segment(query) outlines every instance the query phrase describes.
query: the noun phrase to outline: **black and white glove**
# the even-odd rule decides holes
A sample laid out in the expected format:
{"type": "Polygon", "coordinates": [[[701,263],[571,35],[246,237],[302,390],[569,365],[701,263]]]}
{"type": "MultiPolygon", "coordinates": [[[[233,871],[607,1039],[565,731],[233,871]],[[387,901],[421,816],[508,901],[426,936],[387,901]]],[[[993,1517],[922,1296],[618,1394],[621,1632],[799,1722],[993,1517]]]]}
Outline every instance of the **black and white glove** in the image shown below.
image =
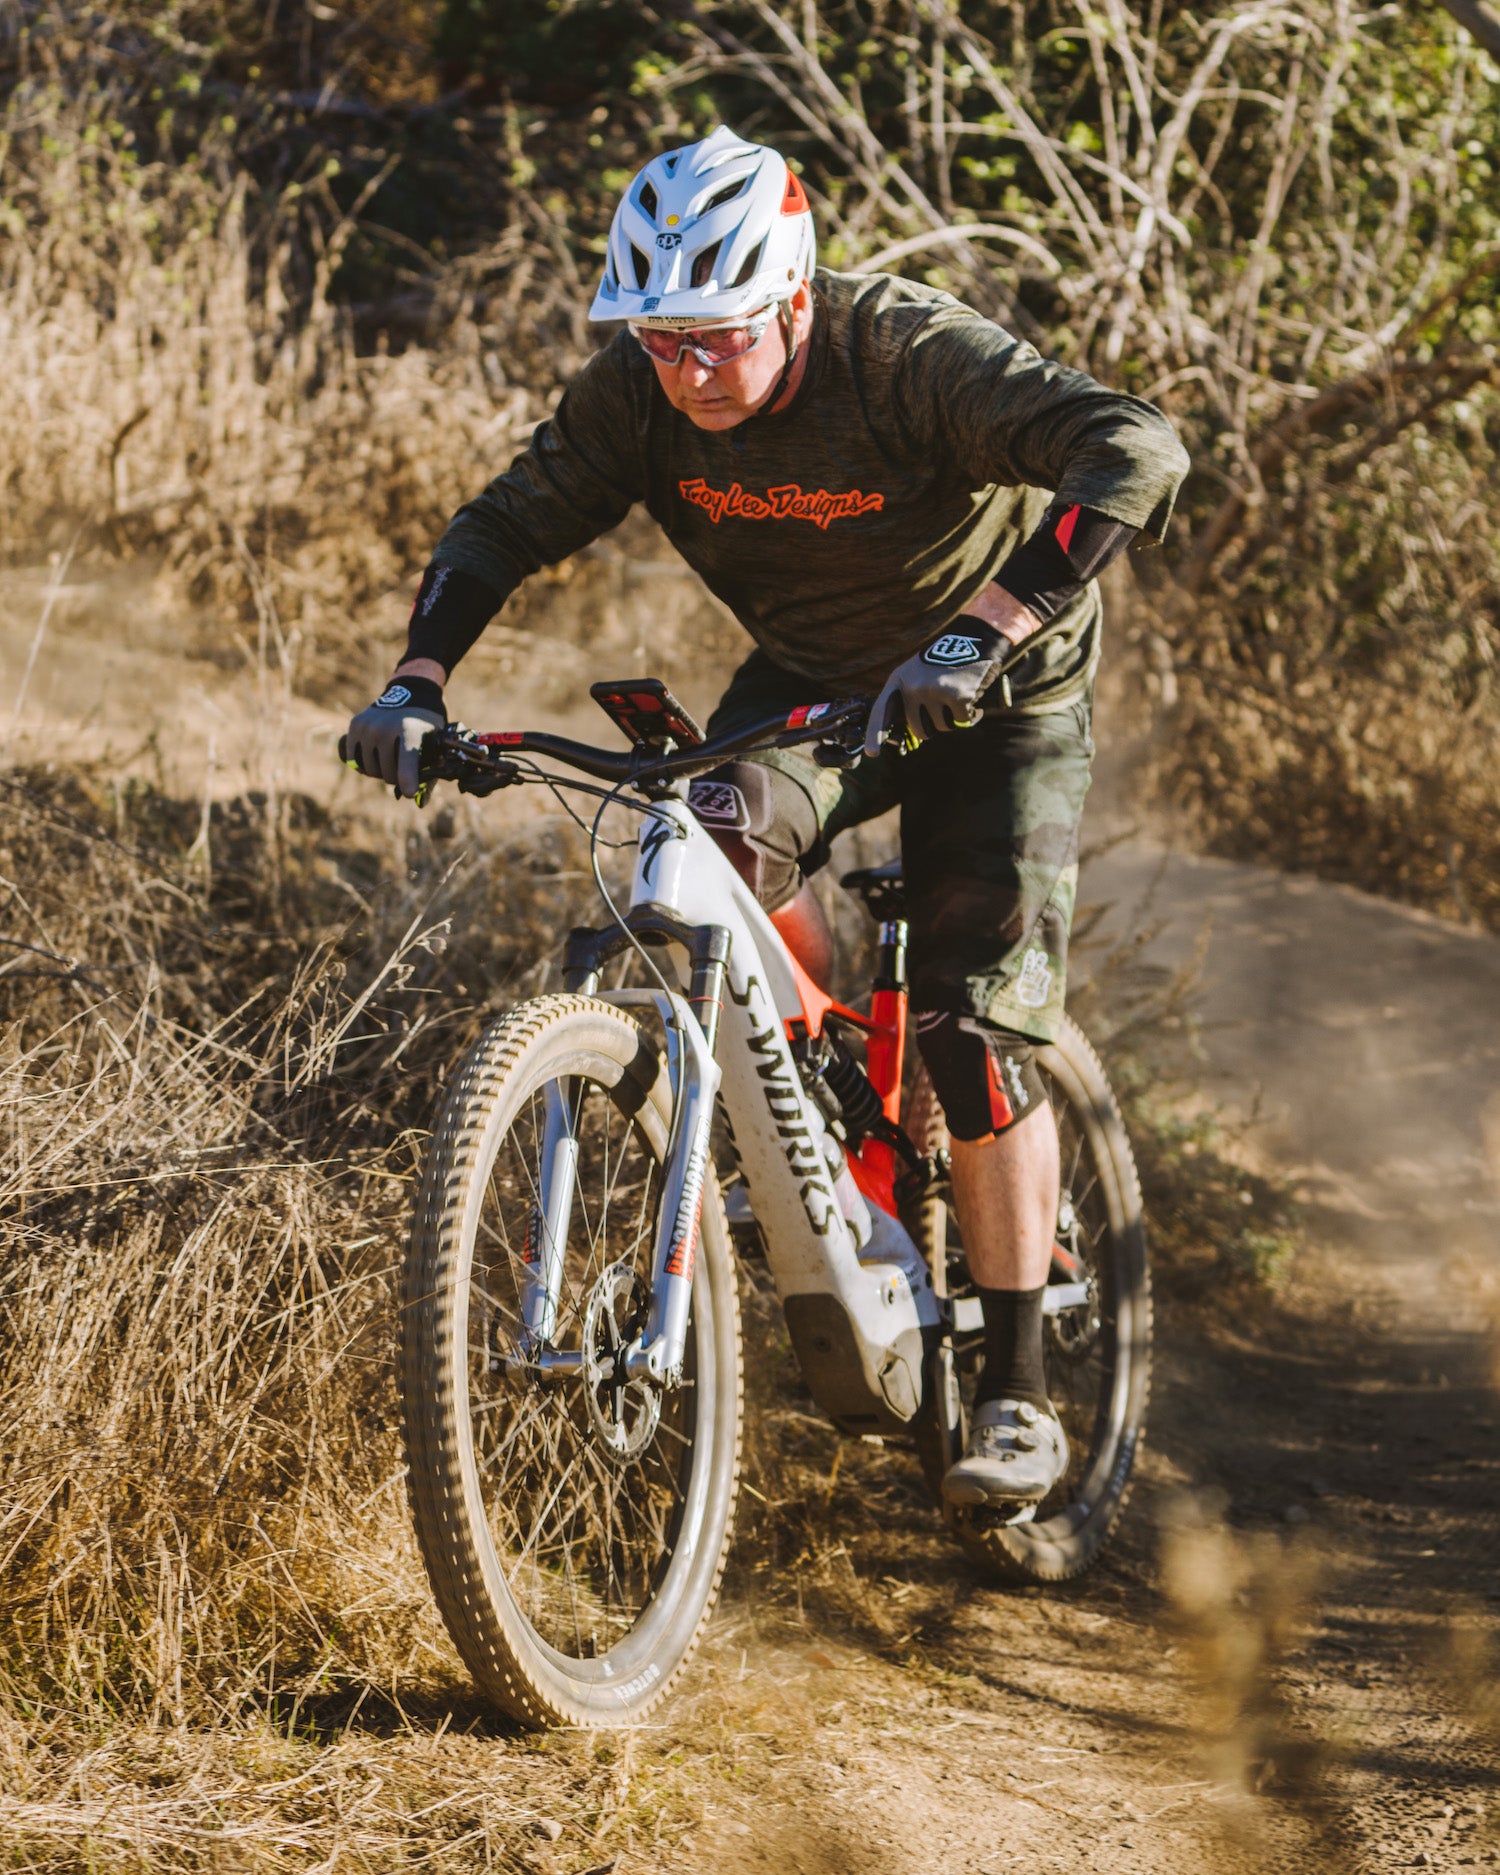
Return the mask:
{"type": "Polygon", "coordinates": [[[981,717],[980,699],[1001,674],[1004,661],[1016,650],[1013,642],[993,626],[968,615],[960,615],[951,628],[896,668],[880,693],[868,717],[865,745],[866,756],[878,755],[887,730],[904,728],[908,749],[943,731],[973,726],[981,717]]]}
{"type": "Polygon", "coordinates": [[[353,717],[339,747],[340,759],[364,774],[392,784],[398,797],[416,797],[419,785],[419,756],[422,743],[431,732],[444,729],[448,722],[441,686],[429,678],[407,676],[393,678],[379,699],[353,717]]]}

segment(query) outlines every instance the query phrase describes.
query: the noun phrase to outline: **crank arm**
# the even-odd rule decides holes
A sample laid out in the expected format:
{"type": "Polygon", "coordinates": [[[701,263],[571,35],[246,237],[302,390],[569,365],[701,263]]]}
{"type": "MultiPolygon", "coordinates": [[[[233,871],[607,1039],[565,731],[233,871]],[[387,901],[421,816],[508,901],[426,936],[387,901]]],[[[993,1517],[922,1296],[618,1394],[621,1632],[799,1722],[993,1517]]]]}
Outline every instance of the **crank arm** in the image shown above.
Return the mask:
{"type": "MultiPolygon", "coordinates": [[[[1091,1285],[1086,1282],[1049,1283],[1042,1293],[1042,1311],[1045,1316],[1054,1316],[1073,1308],[1086,1306],[1091,1299],[1091,1285]]],[[[946,1298],[939,1299],[939,1308],[948,1316],[952,1331],[959,1334],[978,1333],[984,1326],[980,1300],[973,1296],[961,1296],[950,1301],[946,1298]]]]}

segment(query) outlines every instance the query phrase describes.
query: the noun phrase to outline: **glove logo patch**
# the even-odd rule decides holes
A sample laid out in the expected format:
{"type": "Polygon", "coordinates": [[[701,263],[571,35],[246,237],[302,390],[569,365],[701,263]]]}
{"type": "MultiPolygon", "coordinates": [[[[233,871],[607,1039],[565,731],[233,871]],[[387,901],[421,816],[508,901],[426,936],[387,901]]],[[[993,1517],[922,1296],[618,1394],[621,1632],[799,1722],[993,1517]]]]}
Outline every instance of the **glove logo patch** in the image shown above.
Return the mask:
{"type": "Polygon", "coordinates": [[[923,662],[948,667],[963,665],[979,661],[982,654],[979,642],[974,638],[963,634],[949,633],[939,638],[922,653],[923,662]]]}
{"type": "Polygon", "coordinates": [[[393,683],[376,701],[375,707],[392,709],[401,707],[411,701],[411,692],[406,686],[393,683]]]}
{"type": "Polygon", "coordinates": [[[749,829],[750,818],[744,794],[740,788],[732,784],[707,780],[697,780],[691,784],[687,802],[695,817],[704,825],[742,831],[749,829]]]}

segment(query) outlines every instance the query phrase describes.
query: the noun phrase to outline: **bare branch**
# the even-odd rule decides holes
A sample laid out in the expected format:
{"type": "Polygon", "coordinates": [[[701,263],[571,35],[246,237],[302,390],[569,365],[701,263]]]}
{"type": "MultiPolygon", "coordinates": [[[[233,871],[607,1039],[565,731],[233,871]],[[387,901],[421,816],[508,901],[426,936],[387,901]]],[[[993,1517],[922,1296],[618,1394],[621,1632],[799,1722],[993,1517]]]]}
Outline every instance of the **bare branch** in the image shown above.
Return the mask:
{"type": "Polygon", "coordinates": [[[1480,0],[1441,0],[1444,7],[1494,59],[1500,62],[1500,17],[1480,0]]]}
{"type": "Polygon", "coordinates": [[[907,238],[884,248],[851,270],[861,274],[877,272],[917,252],[937,245],[957,243],[975,239],[994,239],[1011,243],[1034,257],[1050,275],[1057,278],[1063,271],[1060,262],[1039,242],[1025,232],[1005,225],[965,223],[907,238]]]}

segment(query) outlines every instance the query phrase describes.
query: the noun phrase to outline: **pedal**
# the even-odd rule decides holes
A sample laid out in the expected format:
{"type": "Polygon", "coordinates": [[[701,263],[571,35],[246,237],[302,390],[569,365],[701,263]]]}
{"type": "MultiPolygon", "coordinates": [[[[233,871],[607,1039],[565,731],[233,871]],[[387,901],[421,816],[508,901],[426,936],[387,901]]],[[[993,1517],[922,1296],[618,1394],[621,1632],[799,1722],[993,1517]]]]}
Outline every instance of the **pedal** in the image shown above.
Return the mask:
{"type": "Polygon", "coordinates": [[[954,1513],[961,1518],[967,1516],[973,1526],[982,1531],[986,1529],[1011,1528],[1034,1521],[1038,1507],[1034,1502],[1017,1506],[1012,1512],[1007,1513],[988,1506],[974,1507],[967,1510],[959,1509],[954,1513]]]}

